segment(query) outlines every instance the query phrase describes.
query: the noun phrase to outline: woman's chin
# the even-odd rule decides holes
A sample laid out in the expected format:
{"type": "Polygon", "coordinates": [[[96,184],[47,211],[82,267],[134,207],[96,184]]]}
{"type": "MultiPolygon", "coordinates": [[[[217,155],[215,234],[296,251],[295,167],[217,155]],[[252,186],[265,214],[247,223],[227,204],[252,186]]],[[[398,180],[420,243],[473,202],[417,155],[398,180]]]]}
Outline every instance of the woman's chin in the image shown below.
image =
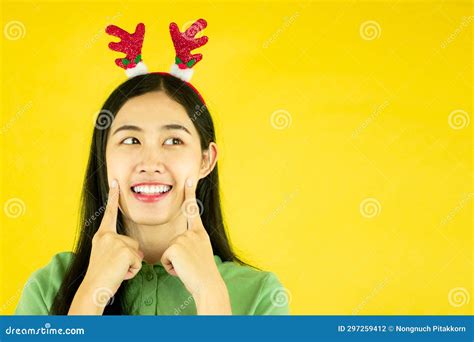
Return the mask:
{"type": "Polygon", "coordinates": [[[141,217],[133,220],[134,223],[138,225],[144,225],[149,226],[160,225],[164,224],[168,222],[168,219],[162,218],[164,219],[156,218],[158,217],[151,218],[147,218],[141,217]]]}
{"type": "Polygon", "coordinates": [[[142,205],[135,205],[135,203],[127,203],[127,210],[126,217],[131,221],[136,224],[143,225],[161,225],[170,222],[176,214],[177,210],[174,206],[168,205],[170,204],[160,207],[149,205],[144,206],[142,205]]]}

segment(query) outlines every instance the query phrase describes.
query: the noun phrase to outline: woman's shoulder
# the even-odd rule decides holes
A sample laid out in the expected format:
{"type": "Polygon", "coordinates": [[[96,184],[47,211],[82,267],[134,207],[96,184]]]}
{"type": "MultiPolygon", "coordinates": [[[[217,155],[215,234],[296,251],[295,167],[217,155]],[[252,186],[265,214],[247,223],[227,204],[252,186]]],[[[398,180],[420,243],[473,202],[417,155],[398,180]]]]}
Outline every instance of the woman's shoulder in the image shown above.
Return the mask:
{"type": "Polygon", "coordinates": [[[65,274],[74,256],[74,252],[66,251],[64,252],[60,252],[56,254],[51,258],[47,264],[33,272],[29,280],[35,280],[39,281],[46,280],[51,280],[60,277],[62,278],[65,274]]]}
{"type": "Polygon", "coordinates": [[[218,268],[221,275],[226,284],[231,298],[233,311],[234,314],[253,315],[289,315],[290,292],[282,283],[276,273],[270,271],[260,270],[249,265],[241,264],[234,261],[226,261],[218,263],[218,268]]]}
{"type": "Polygon", "coordinates": [[[20,300],[15,310],[15,314],[20,315],[47,315],[54,298],[62,283],[63,279],[74,256],[74,252],[61,252],[54,255],[47,264],[32,272],[23,288],[20,300]]]}
{"type": "Polygon", "coordinates": [[[248,264],[243,264],[236,261],[223,261],[218,255],[215,258],[219,270],[222,276],[233,277],[237,277],[250,279],[257,280],[261,280],[271,274],[271,272],[261,270],[248,264]]]}
{"type": "Polygon", "coordinates": [[[43,267],[38,270],[39,271],[44,269],[53,268],[63,269],[68,267],[73,258],[75,254],[73,252],[69,251],[63,251],[65,252],[60,252],[52,256],[48,263],[43,267]]]}

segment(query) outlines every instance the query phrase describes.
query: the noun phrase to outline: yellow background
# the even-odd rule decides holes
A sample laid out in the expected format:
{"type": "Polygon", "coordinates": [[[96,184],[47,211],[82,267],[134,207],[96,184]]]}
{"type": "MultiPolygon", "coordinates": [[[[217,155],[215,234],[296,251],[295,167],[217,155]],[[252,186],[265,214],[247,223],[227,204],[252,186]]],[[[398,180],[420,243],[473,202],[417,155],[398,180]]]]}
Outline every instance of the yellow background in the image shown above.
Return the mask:
{"type": "Polygon", "coordinates": [[[199,50],[205,55],[196,68],[192,83],[202,92],[215,119],[221,155],[220,162],[224,210],[233,243],[244,260],[276,273],[288,290],[291,314],[473,314],[472,213],[473,200],[472,141],[472,3],[468,1],[378,2],[222,2],[213,0],[197,2],[129,3],[2,2],[2,88],[0,137],[2,146],[0,314],[12,314],[24,283],[33,271],[45,265],[56,252],[72,250],[78,218],[79,198],[95,116],[109,93],[126,78],[124,72],[113,63],[121,55],[106,48],[111,39],[103,30],[111,22],[131,31],[139,21],[147,25],[142,58],[151,70],[168,71],[175,57],[167,26],[174,20],[180,27],[200,17],[207,18],[209,43],[199,50]],[[23,24],[19,32],[5,28],[14,20],[23,24]],[[375,30],[363,29],[375,20],[375,30]]]}

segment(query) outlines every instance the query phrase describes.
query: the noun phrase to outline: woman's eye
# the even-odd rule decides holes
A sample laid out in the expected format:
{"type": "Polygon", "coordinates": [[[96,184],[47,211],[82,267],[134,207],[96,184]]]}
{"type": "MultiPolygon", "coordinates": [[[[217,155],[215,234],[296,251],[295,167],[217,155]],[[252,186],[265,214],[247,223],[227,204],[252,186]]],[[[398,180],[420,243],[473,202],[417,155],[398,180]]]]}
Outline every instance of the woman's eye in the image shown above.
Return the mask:
{"type": "Polygon", "coordinates": [[[164,143],[166,145],[179,145],[183,143],[181,139],[177,138],[171,138],[167,139],[164,143]]]}
{"type": "Polygon", "coordinates": [[[134,142],[139,142],[138,139],[137,139],[133,137],[130,137],[125,139],[121,142],[124,144],[129,145],[136,143],[134,142]]]}

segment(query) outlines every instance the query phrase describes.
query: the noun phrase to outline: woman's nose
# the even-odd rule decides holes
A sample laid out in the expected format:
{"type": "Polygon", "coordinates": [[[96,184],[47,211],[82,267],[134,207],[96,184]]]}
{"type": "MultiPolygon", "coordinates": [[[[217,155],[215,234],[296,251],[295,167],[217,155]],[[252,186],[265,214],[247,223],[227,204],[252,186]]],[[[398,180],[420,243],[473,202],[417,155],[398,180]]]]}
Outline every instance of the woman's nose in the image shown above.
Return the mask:
{"type": "Polygon", "coordinates": [[[139,172],[163,172],[164,168],[163,156],[158,152],[156,150],[154,151],[146,151],[141,155],[139,165],[138,163],[139,172]]]}

